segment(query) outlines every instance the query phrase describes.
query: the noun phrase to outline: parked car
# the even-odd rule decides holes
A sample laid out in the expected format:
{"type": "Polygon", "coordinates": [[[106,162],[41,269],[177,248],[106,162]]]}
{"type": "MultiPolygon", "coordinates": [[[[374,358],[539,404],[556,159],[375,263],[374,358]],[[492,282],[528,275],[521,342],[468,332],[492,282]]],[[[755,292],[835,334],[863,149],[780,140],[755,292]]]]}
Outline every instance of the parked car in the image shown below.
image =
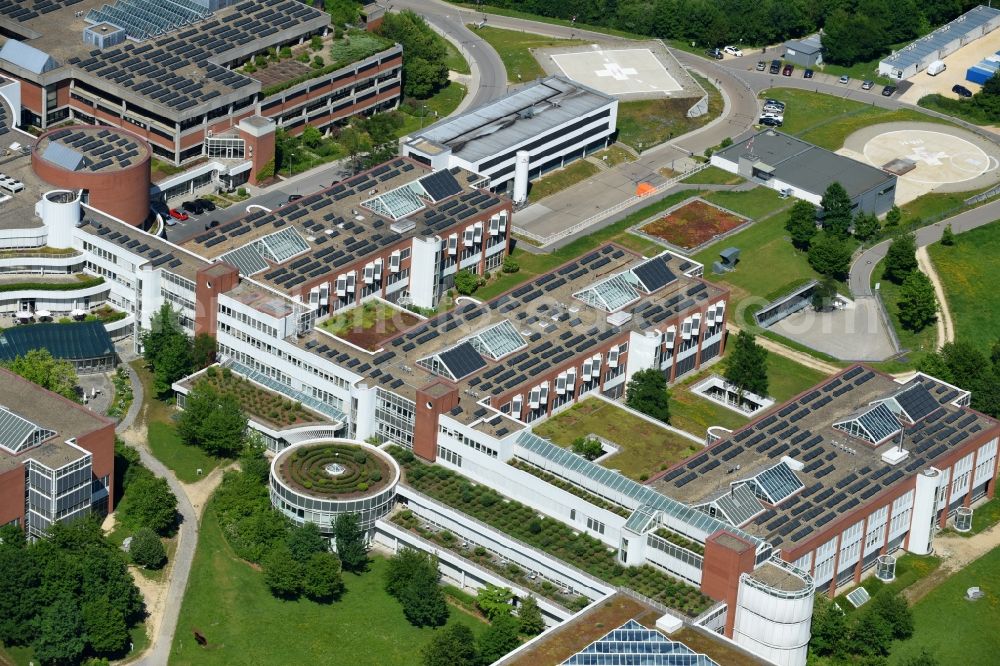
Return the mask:
{"type": "Polygon", "coordinates": [[[874,82],[870,80],[866,80],[862,82],[861,88],[864,90],[869,90],[873,87],[874,83],[874,82]]]}
{"type": "Polygon", "coordinates": [[[169,216],[174,219],[180,221],[185,221],[189,219],[189,216],[181,210],[171,208],[169,211],[169,216]]]}
{"type": "Polygon", "coordinates": [[[218,227],[220,223],[219,222],[218,220],[212,220],[205,224],[205,229],[206,231],[212,228],[218,227]]]}
{"type": "Polygon", "coordinates": [[[778,74],[781,69],[781,61],[776,59],[771,61],[769,70],[771,74],[778,74]]]}
{"type": "Polygon", "coordinates": [[[794,66],[790,64],[786,64],[782,71],[782,75],[787,77],[791,76],[794,69],[794,66]]]}
{"type": "Polygon", "coordinates": [[[784,109],[774,106],[768,105],[764,105],[762,109],[762,115],[783,115],[784,109]]]}
{"type": "Polygon", "coordinates": [[[202,206],[203,210],[210,212],[215,211],[217,207],[211,200],[204,198],[200,198],[195,201],[202,206]]]}
{"type": "Polygon", "coordinates": [[[786,108],[785,103],[773,98],[765,98],[765,104],[773,106],[778,107],[783,110],[786,108]]]}
{"type": "Polygon", "coordinates": [[[713,48],[711,49],[707,49],[705,53],[708,57],[716,59],[723,59],[723,54],[721,50],[717,48],[713,48]]]}
{"type": "Polygon", "coordinates": [[[814,70],[810,69],[805,69],[803,76],[808,79],[809,78],[813,78],[814,74],[814,70]]]}
{"type": "Polygon", "coordinates": [[[847,75],[842,75],[839,79],[839,83],[841,84],[845,84],[845,85],[849,83],[850,79],[847,75]]]}
{"type": "Polygon", "coordinates": [[[287,201],[290,203],[299,200],[303,198],[303,195],[297,194],[291,194],[293,195],[289,195],[287,201]]]}
{"type": "Polygon", "coordinates": [[[196,199],[195,201],[184,202],[182,205],[183,210],[189,213],[197,215],[201,214],[204,210],[200,203],[199,204],[196,199]]]}
{"type": "Polygon", "coordinates": [[[762,121],[766,119],[772,120],[776,120],[780,123],[783,123],[783,115],[779,113],[767,112],[763,112],[758,119],[762,121]]]}
{"type": "Polygon", "coordinates": [[[952,88],[952,92],[964,98],[968,98],[973,96],[973,93],[967,88],[959,84],[957,84],[952,88]]]}
{"type": "Polygon", "coordinates": [[[738,48],[732,45],[728,45],[723,48],[724,53],[728,54],[735,57],[742,57],[743,55],[742,51],[738,48]]]}
{"type": "Polygon", "coordinates": [[[888,85],[883,88],[881,95],[888,97],[891,97],[895,92],[897,88],[894,86],[888,85]]]}
{"type": "Polygon", "coordinates": [[[763,71],[765,70],[767,65],[766,65],[765,61],[761,61],[763,60],[757,62],[756,69],[758,71],[763,71]]]}
{"type": "Polygon", "coordinates": [[[780,118],[775,117],[762,116],[759,120],[759,124],[772,127],[780,127],[783,122],[780,118]]]}

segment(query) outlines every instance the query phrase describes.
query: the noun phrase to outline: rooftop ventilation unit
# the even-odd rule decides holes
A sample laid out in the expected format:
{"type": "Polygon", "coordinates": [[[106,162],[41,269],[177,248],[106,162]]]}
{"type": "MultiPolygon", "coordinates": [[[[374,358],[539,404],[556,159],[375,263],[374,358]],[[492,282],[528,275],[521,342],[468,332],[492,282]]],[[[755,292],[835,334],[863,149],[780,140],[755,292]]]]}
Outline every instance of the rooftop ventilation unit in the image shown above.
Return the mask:
{"type": "Polygon", "coordinates": [[[406,218],[393,222],[390,226],[390,228],[393,232],[401,234],[413,230],[416,226],[415,220],[406,218]]]}
{"type": "Polygon", "coordinates": [[[607,321],[610,325],[617,326],[622,326],[632,320],[633,314],[627,311],[621,310],[622,311],[615,312],[607,316],[607,321]]]}

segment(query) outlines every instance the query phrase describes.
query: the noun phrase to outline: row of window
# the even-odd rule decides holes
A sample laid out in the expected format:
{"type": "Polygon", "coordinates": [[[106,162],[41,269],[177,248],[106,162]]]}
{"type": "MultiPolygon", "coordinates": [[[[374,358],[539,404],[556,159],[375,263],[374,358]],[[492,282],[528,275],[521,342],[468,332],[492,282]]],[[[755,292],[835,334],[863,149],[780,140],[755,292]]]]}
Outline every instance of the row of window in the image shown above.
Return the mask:
{"type": "Polygon", "coordinates": [[[277,328],[269,325],[241,311],[235,310],[227,306],[219,304],[219,313],[249,327],[250,329],[262,332],[272,338],[277,338],[279,337],[277,328]]]}
{"type": "Polygon", "coordinates": [[[453,430],[442,424],[439,428],[439,432],[481,453],[483,453],[493,458],[498,458],[498,451],[481,443],[456,430],[453,430]]]}

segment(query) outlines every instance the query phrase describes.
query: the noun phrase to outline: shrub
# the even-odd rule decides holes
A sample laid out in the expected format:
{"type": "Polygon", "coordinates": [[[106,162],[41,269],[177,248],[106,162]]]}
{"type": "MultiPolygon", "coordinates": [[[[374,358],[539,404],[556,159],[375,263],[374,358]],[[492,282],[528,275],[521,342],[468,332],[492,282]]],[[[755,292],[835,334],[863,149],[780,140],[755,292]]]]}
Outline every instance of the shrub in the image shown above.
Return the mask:
{"type": "Polygon", "coordinates": [[[308,53],[304,52],[295,58],[300,62],[306,64],[310,63],[310,57],[308,53]]]}
{"type": "Polygon", "coordinates": [[[367,491],[369,487],[367,483],[363,482],[359,482],[356,486],[358,490],[362,492],[367,491]]]}
{"type": "Polygon", "coordinates": [[[367,459],[367,454],[363,451],[356,451],[353,455],[353,460],[359,464],[364,464],[367,459]]]}
{"type": "Polygon", "coordinates": [[[325,62],[322,56],[317,55],[313,58],[311,66],[315,69],[320,69],[324,67],[325,62]]]}
{"type": "Polygon", "coordinates": [[[137,565],[147,569],[158,569],[163,567],[167,560],[166,553],[162,541],[150,528],[140,528],[133,537],[129,547],[129,554],[133,562],[137,565]]]}
{"type": "Polygon", "coordinates": [[[501,269],[505,273],[517,273],[520,269],[519,262],[515,259],[508,255],[503,261],[501,269]]]}

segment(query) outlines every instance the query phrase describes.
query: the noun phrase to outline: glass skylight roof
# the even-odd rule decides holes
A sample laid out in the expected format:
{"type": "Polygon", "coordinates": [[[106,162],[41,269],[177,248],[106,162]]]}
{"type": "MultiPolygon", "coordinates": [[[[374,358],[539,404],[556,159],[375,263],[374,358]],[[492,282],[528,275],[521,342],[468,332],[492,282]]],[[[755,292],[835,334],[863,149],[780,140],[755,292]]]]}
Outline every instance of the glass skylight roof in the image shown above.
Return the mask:
{"type": "Polygon", "coordinates": [[[518,434],[516,454],[532,464],[571,481],[578,477],[581,486],[596,494],[633,509],[646,505],[665,514],[667,525],[677,529],[692,538],[706,538],[718,530],[724,529],[758,545],[762,543],[761,539],[733,527],[728,523],[662,494],[651,488],[587,460],[527,431],[518,434]]]}
{"type": "Polygon", "coordinates": [[[264,259],[268,259],[277,264],[283,263],[296,255],[309,249],[308,244],[295,228],[288,227],[263,237],[252,242],[246,246],[235,249],[223,254],[220,259],[235,266],[243,276],[250,276],[267,269],[268,265],[264,259]]]}
{"type": "Polygon", "coordinates": [[[496,360],[526,346],[526,342],[510,321],[506,320],[482,330],[467,340],[481,354],[496,360]]]}
{"type": "Polygon", "coordinates": [[[834,423],[833,427],[846,432],[851,435],[868,441],[874,444],[878,444],[901,431],[902,427],[897,417],[885,402],[879,402],[850,418],[840,422],[834,423]]]}
{"type": "Polygon", "coordinates": [[[670,640],[654,629],[648,629],[631,618],[625,624],[602,637],[565,661],[564,666],[588,665],[603,666],[718,666],[717,662],[703,654],[695,652],[682,643],[670,640]]]}
{"type": "Polygon", "coordinates": [[[776,465],[761,472],[746,482],[751,488],[756,496],[775,506],[805,486],[784,461],[776,465]]]}
{"type": "Polygon", "coordinates": [[[0,405],[0,446],[9,452],[16,454],[28,449],[55,435],[54,431],[46,430],[8,410],[0,405]]]}
{"type": "Polygon", "coordinates": [[[714,501],[700,507],[705,510],[713,506],[717,511],[716,515],[720,515],[730,522],[733,526],[739,527],[765,511],[765,508],[746,484],[735,485],[731,490],[714,501]]]}
{"type": "Polygon", "coordinates": [[[470,342],[466,341],[426,358],[418,360],[417,364],[430,370],[435,373],[457,381],[486,366],[486,362],[477,350],[470,342]]]}
{"type": "Polygon", "coordinates": [[[587,288],[575,294],[573,296],[592,306],[610,313],[640,299],[640,294],[634,283],[635,279],[631,272],[627,271],[610,277],[587,288]]]}
{"type": "Polygon", "coordinates": [[[363,202],[362,205],[382,216],[397,220],[423,209],[425,205],[422,198],[430,198],[427,192],[419,181],[413,181],[363,202]]]}

